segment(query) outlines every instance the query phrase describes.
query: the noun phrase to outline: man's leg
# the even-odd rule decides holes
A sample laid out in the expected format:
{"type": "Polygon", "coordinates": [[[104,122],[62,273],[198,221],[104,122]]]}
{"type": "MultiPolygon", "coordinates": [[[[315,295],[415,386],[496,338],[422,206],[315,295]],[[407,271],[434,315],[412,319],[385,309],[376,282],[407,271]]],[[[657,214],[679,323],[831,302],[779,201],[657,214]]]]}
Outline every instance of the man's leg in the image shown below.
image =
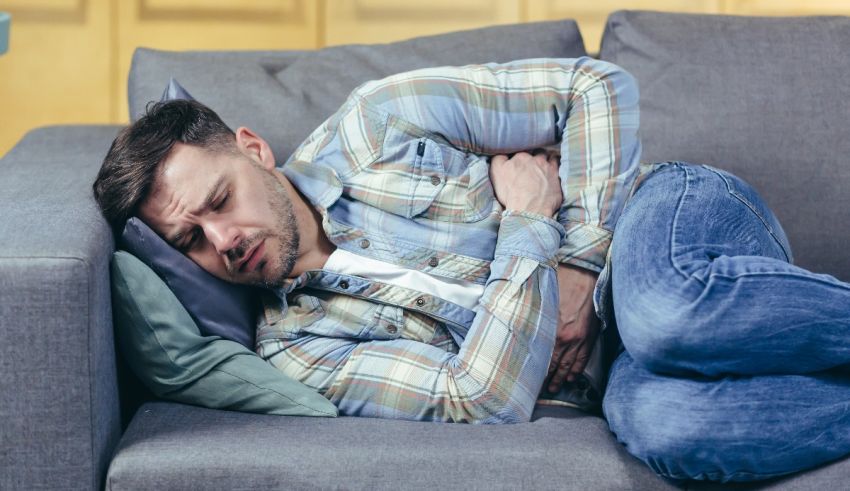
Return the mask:
{"type": "Polygon", "coordinates": [[[675,163],[660,167],[643,182],[618,222],[612,245],[612,283],[615,317],[624,346],[635,361],[653,372],[676,375],[699,374],[713,376],[728,374],[798,374],[815,372],[850,363],[850,285],[827,275],[815,274],[790,264],[790,247],[779,222],[753,189],[735,176],[712,168],[675,163]]]}
{"type": "Polygon", "coordinates": [[[850,453],[850,377],[845,369],[824,370],[850,363],[850,286],[829,276],[815,274],[789,264],[789,244],[775,217],[751,187],[728,173],[698,166],[671,164],[658,169],[644,182],[626,208],[616,228],[612,248],[612,282],[615,317],[626,350],[613,365],[603,407],[611,429],[630,451],[662,475],[677,479],[746,480],[761,479],[805,469],[850,453]]]}
{"type": "Polygon", "coordinates": [[[850,378],[835,371],[804,375],[775,375],[677,378],[650,372],[623,351],[613,365],[604,400],[603,409],[611,429],[631,453],[646,463],[658,474],[673,479],[697,479],[719,481],[748,481],[768,478],[807,469],[841,457],[850,452],[850,378]]]}

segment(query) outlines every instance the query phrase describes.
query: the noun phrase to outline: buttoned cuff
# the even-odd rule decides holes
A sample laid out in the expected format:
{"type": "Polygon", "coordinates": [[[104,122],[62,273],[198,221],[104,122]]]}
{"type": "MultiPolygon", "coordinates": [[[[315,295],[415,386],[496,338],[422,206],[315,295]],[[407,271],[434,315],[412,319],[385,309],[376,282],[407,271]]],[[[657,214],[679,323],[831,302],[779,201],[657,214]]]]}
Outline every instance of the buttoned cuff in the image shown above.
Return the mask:
{"type": "Polygon", "coordinates": [[[564,225],[565,233],[556,256],[557,262],[580,267],[598,273],[603,269],[610,244],[613,236],[612,232],[602,228],[582,222],[568,221],[564,225]]]}
{"type": "Polygon", "coordinates": [[[511,210],[505,210],[502,215],[495,252],[495,256],[516,256],[529,258],[554,268],[557,264],[556,255],[565,235],[564,227],[552,218],[535,213],[511,210]]]}

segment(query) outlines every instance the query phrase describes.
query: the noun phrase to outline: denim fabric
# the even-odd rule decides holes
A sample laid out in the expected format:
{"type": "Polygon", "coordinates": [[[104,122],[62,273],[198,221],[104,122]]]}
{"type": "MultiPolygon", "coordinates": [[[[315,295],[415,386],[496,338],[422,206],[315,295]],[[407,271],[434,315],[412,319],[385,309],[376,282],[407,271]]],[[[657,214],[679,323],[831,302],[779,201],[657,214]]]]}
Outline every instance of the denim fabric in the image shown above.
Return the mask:
{"type": "Polygon", "coordinates": [[[615,319],[625,350],[613,364],[603,408],[611,429],[630,452],[648,464],[657,473],[668,478],[743,481],[761,479],[807,469],[850,453],[850,383],[846,370],[850,357],[850,285],[827,275],[813,273],[792,265],[790,247],[780,224],[751,186],[726,171],[683,163],[663,163],[645,178],[624,212],[615,231],[611,254],[611,281],[615,319]]]}

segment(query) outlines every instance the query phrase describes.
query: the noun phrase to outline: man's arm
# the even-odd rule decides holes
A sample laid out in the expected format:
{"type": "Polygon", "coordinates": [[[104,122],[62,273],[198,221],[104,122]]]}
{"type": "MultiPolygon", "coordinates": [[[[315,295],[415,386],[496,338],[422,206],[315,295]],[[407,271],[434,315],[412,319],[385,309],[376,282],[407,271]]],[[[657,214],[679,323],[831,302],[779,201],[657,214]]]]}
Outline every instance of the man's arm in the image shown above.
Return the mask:
{"type": "Polygon", "coordinates": [[[561,159],[559,173],[564,199],[556,218],[567,230],[558,253],[559,262],[598,272],[602,269],[614,226],[625,202],[627,193],[636,175],[640,149],[638,134],[638,90],[634,77],[611,63],[584,57],[575,59],[532,59],[505,63],[431,68],[402,73],[361,85],[351,94],[365,104],[396,116],[463,150],[483,155],[508,154],[538,147],[559,148],[561,159]]]}
{"type": "Polygon", "coordinates": [[[471,326],[457,355],[418,341],[404,340],[357,342],[353,340],[315,336],[308,336],[284,342],[268,360],[289,375],[323,392],[344,414],[388,418],[484,423],[528,422],[543,379],[554,341],[557,316],[556,254],[564,228],[550,217],[562,200],[557,174],[557,163],[553,161],[528,162],[523,166],[492,165],[496,195],[505,206],[489,277],[471,326]]]}
{"type": "Polygon", "coordinates": [[[480,154],[511,153],[535,147],[558,147],[561,155],[560,176],[564,199],[556,218],[567,229],[558,253],[558,278],[560,290],[560,317],[557,338],[550,367],[549,391],[556,392],[564,380],[571,380],[584,369],[598,333],[599,323],[593,311],[592,292],[598,272],[602,269],[614,228],[636,175],[640,152],[638,90],[634,77],[615,65],[586,57],[575,59],[545,59],[521,60],[510,63],[431,68],[404,73],[364,84],[354,92],[366,103],[378,107],[447,140],[456,147],[480,154]]]}

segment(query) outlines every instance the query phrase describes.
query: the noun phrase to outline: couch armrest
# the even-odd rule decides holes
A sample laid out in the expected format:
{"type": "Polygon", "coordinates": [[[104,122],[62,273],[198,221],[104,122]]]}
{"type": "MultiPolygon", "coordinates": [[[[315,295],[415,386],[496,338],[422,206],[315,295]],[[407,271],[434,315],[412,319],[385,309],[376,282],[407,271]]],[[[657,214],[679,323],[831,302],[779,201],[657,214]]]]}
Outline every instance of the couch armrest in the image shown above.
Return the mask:
{"type": "Polygon", "coordinates": [[[110,298],[109,263],[114,240],[92,197],[91,185],[118,126],[57,126],[32,130],[0,162],[0,348],[0,476],[0,489],[100,489],[110,459],[121,433],[110,298]]]}

